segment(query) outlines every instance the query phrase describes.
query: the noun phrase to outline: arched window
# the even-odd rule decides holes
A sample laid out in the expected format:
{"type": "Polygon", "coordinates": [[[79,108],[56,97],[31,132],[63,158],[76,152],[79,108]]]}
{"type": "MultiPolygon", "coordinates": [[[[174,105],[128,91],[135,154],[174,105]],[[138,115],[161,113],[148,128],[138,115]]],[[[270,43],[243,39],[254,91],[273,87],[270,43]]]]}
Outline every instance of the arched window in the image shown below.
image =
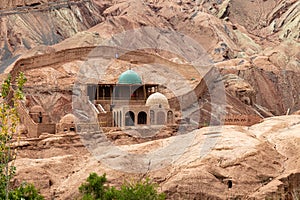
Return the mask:
{"type": "Polygon", "coordinates": [[[150,123],[151,125],[155,124],[155,114],[153,110],[150,110],[150,123]]]}
{"type": "Polygon", "coordinates": [[[39,112],[38,121],[38,123],[42,123],[43,119],[42,114],[43,113],[39,112]]]}
{"type": "Polygon", "coordinates": [[[165,124],[165,113],[161,111],[157,113],[157,125],[161,125],[165,124]]]}
{"type": "Polygon", "coordinates": [[[172,111],[168,111],[167,114],[167,122],[168,124],[172,124],[173,122],[173,112],[172,111]]]}
{"type": "Polygon", "coordinates": [[[135,116],[133,112],[132,111],[128,111],[127,113],[126,111],[125,118],[125,126],[134,126],[135,116]]]}
{"type": "Polygon", "coordinates": [[[138,113],[138,124],[147,124],[147,114],[143,111],[142,111],[138,113]]]}

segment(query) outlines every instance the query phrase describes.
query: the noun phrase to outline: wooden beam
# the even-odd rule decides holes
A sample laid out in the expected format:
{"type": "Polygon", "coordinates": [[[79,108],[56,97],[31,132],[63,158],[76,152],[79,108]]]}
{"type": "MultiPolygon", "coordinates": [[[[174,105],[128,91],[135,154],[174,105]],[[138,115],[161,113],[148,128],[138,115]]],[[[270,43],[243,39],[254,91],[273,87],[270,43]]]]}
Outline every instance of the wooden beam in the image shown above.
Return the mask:
{"type": "Polygon", "coordinates": [[[145,100],[146,100],[147,96],[145,84],[143,85],[144,99],[145,100]]]}

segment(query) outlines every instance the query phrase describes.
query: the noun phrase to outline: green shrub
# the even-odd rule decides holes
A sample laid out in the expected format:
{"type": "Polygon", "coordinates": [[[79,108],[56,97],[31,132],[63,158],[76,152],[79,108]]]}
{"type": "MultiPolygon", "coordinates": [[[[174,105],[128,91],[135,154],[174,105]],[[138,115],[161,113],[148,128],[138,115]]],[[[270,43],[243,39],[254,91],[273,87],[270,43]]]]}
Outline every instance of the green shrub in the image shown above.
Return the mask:
{"type": "Polygon", "coordinates": [[[105,193],[107,189],[104,185],[107,180],[106,178],[106,174],[104,174],[101,176],[99,176],[95,173],[91,173],[89,177],[87,179],[87,183],[83,183],[79,188],[79,191],[83,194],[84,194],[83,198],[84,200],[97,199],[105,199],[105,193]]]}
{"type": "Polygon", "coordinates": [[[34,186],[33,184],[22,183],[20,187],[17,188],[10,192],[9,197],[10,200],[43,200],[44,198],[39,194],[37,190],[34,186]]]}
{"type": "Polygon", "coordinates": [[[165,193],[158,193],[157,189],[158,185],[150,182],[148,178],[146,180],[133,183],[125,182],[119,190],[114,187],[105,186],[106,180],[106,174],[99,176],[95,173],[91,173],[86,182],[82,184],[79,188],[80,193],[83,195],[82,200],[165,200],[165,193]]]}

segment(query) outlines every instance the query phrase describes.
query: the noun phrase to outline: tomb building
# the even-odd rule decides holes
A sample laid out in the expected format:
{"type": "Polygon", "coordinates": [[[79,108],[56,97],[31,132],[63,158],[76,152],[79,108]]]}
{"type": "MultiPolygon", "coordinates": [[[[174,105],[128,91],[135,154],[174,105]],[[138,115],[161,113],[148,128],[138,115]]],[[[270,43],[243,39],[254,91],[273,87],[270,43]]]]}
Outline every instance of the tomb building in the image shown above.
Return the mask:
{"type": "Polygon", "coordinates": [[[170,125],[174,123],[174,110],[169,105],[168,99],[162,94],[158,92],[159,84],[147,83],[143,83],[141,77],[134,71],[130,69],[120,75],[117,82],[111,84],[107,83],[91,84],[87,85],[87,95],[89,99],[93,104],[98,114],[98,120],[101,126],[106,127],[122,127],[146,125],[170,125]]]}

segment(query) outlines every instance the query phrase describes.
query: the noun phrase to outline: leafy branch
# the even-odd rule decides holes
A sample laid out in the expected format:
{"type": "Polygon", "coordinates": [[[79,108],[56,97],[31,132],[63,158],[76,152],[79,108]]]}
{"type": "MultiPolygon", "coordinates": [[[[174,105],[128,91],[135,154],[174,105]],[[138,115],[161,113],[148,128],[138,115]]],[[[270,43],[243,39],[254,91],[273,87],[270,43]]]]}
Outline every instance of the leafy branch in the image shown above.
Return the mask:
{"type": "Polygon", "coordinates": [[[10,183],[15,174],[16,170],[14,164],[17,154],[17,149],[14,142],[16,138],[17,144],[19,140],[19,135],[17,132],[17,126],[19,125],[20,121],[17,110],[18,104],[20,100],[24,99],[23,89],[24,85],[27,81],[25,75],[21,72],[16,80],[16,86],[13,86],[11,80],[11,76],[10,74],[1,86],[0,105],[0,199],[10,200],[19,199],[24,199],[23,197],[30,197],[25,199],[44,199],[39,195],[38,196],[35,187],[31,185],[22,184],[19,188],[13,189],[11,188],[10,183]],[[10,93],[14,93],[12,97],[10,97],[10,93]]]}

